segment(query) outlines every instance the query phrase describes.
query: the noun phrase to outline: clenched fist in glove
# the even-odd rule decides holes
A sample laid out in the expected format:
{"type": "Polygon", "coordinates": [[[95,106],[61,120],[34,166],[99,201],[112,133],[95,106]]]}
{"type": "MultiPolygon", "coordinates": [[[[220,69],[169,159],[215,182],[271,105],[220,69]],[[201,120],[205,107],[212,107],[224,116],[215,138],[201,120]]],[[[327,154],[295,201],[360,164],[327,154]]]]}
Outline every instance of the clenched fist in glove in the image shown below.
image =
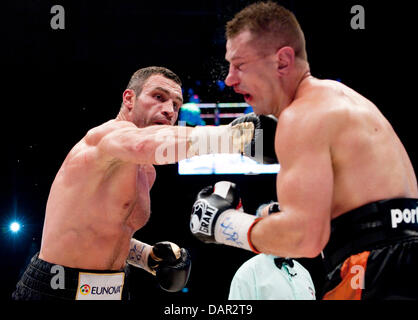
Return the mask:
{"type": "Polygon", "coordinates": [[[233,127],[239,125],[239,124],[252,123],[254,128],[253,131],[252,138],[249,143],[246,144],[243,151],[244,155],[260,163],[267,164],[274,164],[278,163],[275,151],[275,135],[277,124],[277,119],[271,115],[257,115],[254,113],[249,113],[232,121],[229,125],[233,127]]]}
{"type": "Polygon", "coordinates": [[[257,252],[250,242],[249,235],[251,228],[260,218],[257,219],[254,215],[244,213],[241,208],[241,202],[238,190],[234,183],[226,181],[217,182],[213,187],[209,186],[200,191],[193,206],[190,221],[190,229],[194,236],[206,243],[221,243],[257,252]]]}
{"type": "Polygon", "coordinates": [[[161,288],[170,292],[176,292],[182,290],[187,283],[191,268],[191,259],[186,249],[180,248],[174,243],[165,241],[157,243],[153,246],[143,243],[135,239],[131,239],[131,247],[127,262],[134,266],[142,268],[151,273],[155,276],[161,288]]]}

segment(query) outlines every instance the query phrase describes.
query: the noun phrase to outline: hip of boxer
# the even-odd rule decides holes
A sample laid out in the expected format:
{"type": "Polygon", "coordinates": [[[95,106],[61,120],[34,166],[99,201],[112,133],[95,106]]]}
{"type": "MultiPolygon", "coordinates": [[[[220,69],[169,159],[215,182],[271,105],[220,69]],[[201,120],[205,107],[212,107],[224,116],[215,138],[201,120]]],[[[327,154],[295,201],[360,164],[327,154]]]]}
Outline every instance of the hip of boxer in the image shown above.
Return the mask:
{"type": "Polygon", "coordinates": [[[129,274],[129,267],[127,263],[123,270],[113,270],[109,271],[103,270],[88,270],[72,268],[50,263],[38,258],[39,253],[35,253],[20,280],[16,285],[16,289],[12,295],[12,300],[129,300],[128,282],[129,274]]]}
{"type": "Polygon", "coordinates": [[[323,258],[327,278],[323,289],[322,300],[373,300],[418,299],[418,275],[416,271],[418,264],[418,199],[410,198],[396,198],[369,203],[346,213],[338,217],[331,222],[331,233],[329,241],[323,252],[323,258]]]}

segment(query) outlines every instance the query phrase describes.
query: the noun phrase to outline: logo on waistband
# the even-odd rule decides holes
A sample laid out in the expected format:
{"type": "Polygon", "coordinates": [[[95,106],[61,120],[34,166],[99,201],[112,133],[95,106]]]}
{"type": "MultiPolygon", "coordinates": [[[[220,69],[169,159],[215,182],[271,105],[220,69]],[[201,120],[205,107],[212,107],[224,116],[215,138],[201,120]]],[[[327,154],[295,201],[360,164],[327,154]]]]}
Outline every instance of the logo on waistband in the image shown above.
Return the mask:
{"type": "Polygon", "coordinates": [[[80,272],[78,282],[78,288],[76,296],[76,300],[121,300],[125,274],[124,272],[110,273],[100,273],[80,272]]]}
{"type": "Polygon", "coordinates": [[[80,287],[79,291],[80,289],[80,293],[83,295],[86,295],[90,293],[91,289],[91,288],[89,285],[85,284],[84,284],[80,287]]]}
{"type": "Polygon", "coordinates": [[[391,218],[392,228],[397,228],[398,224],[403,223],[401,222],[408,223],[417,223],[418,221],[418,207],[415,209],[404,209],[403,211],[399,209],[391,209],[391,218]]]}

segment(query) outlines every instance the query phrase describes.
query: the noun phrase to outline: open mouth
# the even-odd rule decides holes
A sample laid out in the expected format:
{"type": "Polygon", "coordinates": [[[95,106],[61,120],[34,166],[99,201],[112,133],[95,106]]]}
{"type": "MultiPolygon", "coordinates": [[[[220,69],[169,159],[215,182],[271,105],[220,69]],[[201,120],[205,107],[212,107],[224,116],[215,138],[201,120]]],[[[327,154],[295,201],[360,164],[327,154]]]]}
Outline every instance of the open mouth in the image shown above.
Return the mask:
{"type": "Polygon", "coordinates": [[[248,102],[252,100],[252,96],[249,94],[247,93],[243,95],[246,102],[248,102]]]}
{"type": "Polygon", "coordinates": [[[156,125],[169,125],[172,124],[168,121],[154,121],[153,124],[156,125]]]}
{"type": "Polygon", "coordinates": [[[248,102],[252,100],[253,98],[254,97],[250,94],[244,91],[239,89],[240,88],[235,87],[234,89],[236,93],[241,94],[242,94],[246,102],[248,102]]]}

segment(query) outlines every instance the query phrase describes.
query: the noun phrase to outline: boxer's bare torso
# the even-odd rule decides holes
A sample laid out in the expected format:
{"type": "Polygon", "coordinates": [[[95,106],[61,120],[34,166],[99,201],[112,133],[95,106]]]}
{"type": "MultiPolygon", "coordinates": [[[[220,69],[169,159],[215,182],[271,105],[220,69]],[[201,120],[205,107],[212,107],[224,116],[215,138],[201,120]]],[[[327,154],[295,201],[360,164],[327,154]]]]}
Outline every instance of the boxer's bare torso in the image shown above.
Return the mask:
{"type": "MultiPolygon", "coordinates": [[[[46,213],[39,257],[48,262],[75,268],[105,270],[119,270],[124,267],[129,253],[131,239],[134,233],[147,223],[150,213],[150,197],[149,192],[156,178],[155,170],[152,164],[156,164],[156,150],[164,141],[156,138],[176,136],[178,132],[173,125],[177,118],[179,109],[182,103],[182,94],[180,84],[158,72],[141,81],[142,90],[138,94],[131,88],[127,88],[122,95],[123,102],[121,110],[116,118],[88,131],[86,135],[68,154],[56,176],[51,188],[46,208],[46,213]]],[[[175,139],[170,143],[175,146],[175,139]]]]}
{"type": "Polygon", "coordinates": [[[280,256],[303,257],[316,257],[327,244],[330,234],[330,221],[346,212],[370,202],[385,199],[401,197],[418,198],[417,182],[414,170],[404,147],[391,126],[374,104],[351,89],[336,81],[315,79],[308,74],[302,80],[292,103],[279,113],[275,141],[275,146],[281,169],[277,177],[277,195],[281,208],[280,214],[270,216],[256,224],[252,230],[251,237],[254,246],[260,251],[280,256]]]}
{"type": "MultiPolygon", "coordinates": [[[[289,144],[283,141],[288,134],[296,135],[300,134],[300,138],[310,137],[312,143],[308,142],[302,145],[300,150],[293,148],[291,157],[305,157],[303,161],[309,171],[319,173],[323,170],[324,176],[317,176],[316,183],[310,187],[318,189],[332,187],[332,197],[330,205],[331,218],[335,218],[343,213],[367,203],[379,200],[400,197],[418,197],[417,185],[414,170],[404,147],[389,123],[374,104],[353,90],[338,82],[329,80],[320,80],[309,76],[301,84],[297,92],[294,102],[284,111],[277,127],[276,138],[276,148],[279,158],[286,162],[282,172],[278,176],[277,186],[280,199],[286,196],[285,186],[281,182],[282,177],[284,181],[297,178],[287,176],[286,165],[289,144]],[[324,160],[322,164],[318,164],[318,157],[324,160]],[[321,169],[321,165],[329,166],[327,170],[321,169]],[[314,155],[310,164],[310,151],[314,155]],[[312,144],[312,150],[308,149],[312,144]],[[327,180],[332,181],[330,185],[327,180]]],[[[294,174],[303,174],[295,169],[294,174]]]]}
{"type": "Polygon", "coordinates": [[[69,153],[56,176],[51,188],[47,204],[40,258],[49,262],[76,268],[117,270],[123,267],[128,256],[130,240],[134,233],[146,223],[150,214],[150,199],[149,192],[155,180],[155,168],[149,164],[139,165],[119,160],[102,151],[100,145],[102,138],[118,128],[120,122],[110,121],[98,127],[91,130],[69,153]]]}

